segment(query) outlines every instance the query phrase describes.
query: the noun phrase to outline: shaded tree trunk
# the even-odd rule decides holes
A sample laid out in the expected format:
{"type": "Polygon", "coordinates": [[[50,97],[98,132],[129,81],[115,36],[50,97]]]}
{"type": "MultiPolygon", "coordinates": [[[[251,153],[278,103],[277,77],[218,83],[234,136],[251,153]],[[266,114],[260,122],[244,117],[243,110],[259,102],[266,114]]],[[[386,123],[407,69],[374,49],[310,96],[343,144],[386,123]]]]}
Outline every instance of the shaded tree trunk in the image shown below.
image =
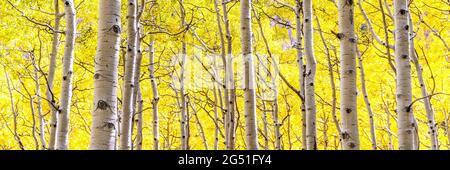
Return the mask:
{"type": "Polygon", "coordinates": [[[317,150],[316,131],[316,106],[314,89],[315,83],[316,65],[316,61],[314,55],[313,33],[312,18],[312,0],[304,0],[303,3],[304,25],[305,47],[306,60],[305,81],[305,94],[306,118],[306,128],[307,150],[317,150]]]}
{"type": "Polygon", "coordinates": [[[151,102],[152,104],[152,108],[153,136],[153,149],[158,151],[159,147],[159,126],[158,121],[159,123],[158,114],[158,104],[159,98],[156,80],[155,77],[155,69],[154,64],[155,66],[154,57],[154,39],[153,35],[151,35],[151,39],[149,47],[149,59],[150,63],[149,67],[150,75],[151,86],[152,88],[153,98],[151,102]]]}
{"type": "Polygon", "coordinates": [[[58,117],[55,98],[52,90],[53,88],[53,84],[55,73],[56,65],[56,61],[59,43],[59,35],[60,21],[61,17],[59,11],[59,0],[54,0],[55,16],[54,24],[53,31],[54,29],[52,40],[52,51],[50,57],[50,61],[47,79],[47,87],[46,96],[47,100],[49,103],[51,113],[50,128],[49,146],[48,147],[49,150],[54,150],[56,145],[56,133],[57,121],[58,117]]]}
{"type": "Polygon", "coordinates": [[[137,53],[136,46],[137,39],[136,16],[137,15],[136,0],[128,0],[127,26],[128,30],[127,49],[127,54],[125,58],[125,68],[123,80],[123,87],[122,108],[122,112],[120,122],[120,150],[131,150],[132,119],[133,93],[135,87],[134,82],[134,76],[135,58],[137,53]]]}

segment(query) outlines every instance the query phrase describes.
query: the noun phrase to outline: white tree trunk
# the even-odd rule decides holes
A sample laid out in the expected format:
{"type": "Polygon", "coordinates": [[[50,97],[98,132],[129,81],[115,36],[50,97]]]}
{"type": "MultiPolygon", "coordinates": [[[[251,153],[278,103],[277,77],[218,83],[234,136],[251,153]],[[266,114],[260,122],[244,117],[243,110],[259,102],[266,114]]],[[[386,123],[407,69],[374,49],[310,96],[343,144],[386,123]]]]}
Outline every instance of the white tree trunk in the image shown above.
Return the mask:
{"type": "Polygon", "coordinates": [[[56,149],[61,150],[67,150],[69,141],[68,139],[69,135],[69,118],[71,105],[72,91],[73,67],[74,53],[74,49],[76,34],[76,13],[73,0],[62,0],[64,4],[65,8],[66,28],[65,36],[66,36],[63,60],[62,85],[61,89],[60,106],[58,116],[56,138],[56,149]]]}
{"type": "Polygon", "coordinates": [[[240,15],[241,23],[241,34],[242,52],[244,63],[244,106],[245,118],[246,140],[247,150],[258,150],[258,134],[257,130],[256,109],[256,98],[255,93],[256,85],[255,81],[253,60],[252,47],[252,37],[251,15],[250,11],[252,0],[241,0],[241,11],[240,15]]]}
{"type": "Polygon", "coordinates": [[[46,96],[51,111],[50,130],[49,144],[48,149],[50,150],[54,150],[56,145],[56,136],[57,118],[58,114],[57,113],[56,102],[54,96],[53,89],[52,91],[55,73],[56,65],[56,59],[58,50],[59,42],[59,33],[60,21],[61,17],[59,11],[59,0],[54,0],[55,14],[54,26],[53,28],[54,30],[52,40],[52,51],[50,57],[50,61],[47,79],[47,87],[46,96]]]}
{"type": "Polygon", "coordinates": [[[95,150],[99,149],[106,150],[113,150],[115,146],[115,140],[117,127],[117,105],[118,71],[118,64],[120,44],[120,34],[121,30],[120,25],[120,10],[121,5],[120,0],[101,0],[100,5],[99,28],[97,54],[95,58],[94,91],[94,104],[92,116],[93,116],[91,135],[90,148],[95,150]]]}
{"type": "Polygon", "coordinates": [[[339,20],[339,29],[340,33],[337,35],[340,40],[340,48],[341,68],[340,72],[341,76],[340,86],[341,90],[340,97],[341,102],[340,105],[340,109],[342,124],[342,136],[343,140],[342,142],[344,150],[358,150],[360,146],[358,129],[357,108],[356,72],[356,63],[355,54],[357,39],[354,32],[354,5],[352,0],[339,0],[338,6],[339,20]]]}
{"type": "Polygon", "coordinates": [[[368,112],[370,125],[370,137],[372,144],[372,150],[376,150],[377,148],[376,133],[376,129],[374,120],[374,116],[366,87],[365,78],[365,73],[362,61],[362,55],[359,50],[357,46],[356,45],[357,50],[356,51],[358,59],[359,68],[360,72],[360,79],[362,91],[364,98],[365,105],[368,112]]]}
{"type": "Polygon", "coordinates": [[[304,89],[305,81],[305,68],[303,59],[302,36],[302,25],[301,21],[302,5],[300,1],[296,0],[296,42],[295,47],[297,51],[297,57],[296,61],[298,69],[299,75],[299,90],[301,98],[301,107],[300,105],[302,120],[302,147],[303,149],[307,149],[306,120],[306,113],[304,95],[305,97],[305,87],[304,89]]]}
{"type": "Polygon", "coordinates": [[[140,89],[139,87],[137,94],[136,103],[137,101],[136,112],[136,117],[137,115],[136,122],[136,150],[142,150],[143,136],[143,103],[142,94],[140,89]]]}
{"type": "Polygon", "coordinates": [[[224,23],[227,42],[227,48],[225,66],[225,74],[226,92],[224,92],[227,97],[229,95],[228,99],[226,106],[226,118],[228,126],[226,128],[226,141],[227,149],[232,150],[235,148],[236,127],[235,114],[235,105],[236,93],[235,89],[234,70],[232,48],[232,35],[230,27],[230,23],[228,17],[228,12],[227,3],[230,1],[222,0],[222,7],[224,23]]]}
{"type": "Polygon", "coordinates": [[[431,149],[434,150],[439,150],[439,142],[437,133],[438,129],[436,125],[435,117],[433,108],[432,107],[430,99],[429,95],[427,91],[426,85],[423,76],[423,69],[420,63],[419,62],[418,57],[416,54],[414,44],[414,34],[412,18],[409,12],[408,14],[409,31],[410,39],[409,54],[415,66],[417,74],[417,76],[420,86],[421,94],[423,98],[424,104],[425,109],[428,121],[428,126],[431,143],[431,149]]]}
{"type": "MultiPolygon", "coordinates": [[[[181,131],[181,150],[185,150],[189,149],[188,143],[189,127],[189,122],[187,110],[187,105],[185,89],[185,67],[187,54],[187,46],[186,42],[185,33],[183,33],[182,36],[182,56],[181,63],[180,88],[180,92],[181,104],[180,108],[181,114],[181,121],[180,125],[181,131]]],[[[183,4],[183,0],[182,0],[178,2],[180,3],[181,22],[181,26],[182,28],[186,26],[185,17],[185,10],[183,4]]]]}
{"type": "Polygon", "coordinates": [[[316,109],[314,87],[315,83],[316,65],[316,61],[314,55],[313,33],[312,18],[312,0],[304,0],[303,3],[304,25],[305,46],[306,62],[305,79],[306,77],[304,88],[305,86],[305,94],[306,118],[306,128],[307,150],[317,150],[316,133],[316,109]]]}
{"type": "MultiPolygon", "coordinates": [[[[40,90],[39,75],[39,70],[37,64],[36,66],[36,61],[34,55],[32,59],[32,60],[34,68],[35,89],[35,95],[37,102],[37,108],[39,119],[40,140],[41,144],[41,149],[44,150],[46,149],[45,130],[45,121],[44,116],[42,112],[42,103],[40,90]]],[[[32,100],[31,102],[33,102],[33,100],[34,99],[29,99],[32,100]]]]}
{"type": "Polygon", "coordinates": [[[127,49],[127,54],[125,58],[125,69],[123,81],[122,111],[120,125],[120,150],[131,150],[131,136],[132,130],[131,126],[132,122],[132,108],[133,104],[132,101],[133,97],[134,81],[134,72],[136,52],[137,33],[136,22],[137,9],[136,6],[136,0],[128,0],[127,26],[128,30],[127,49]]]}
{"type": "Polygon", "coordinates": [[[408,14],[407,0],[394,0],[394,6],[395,44],[395,60],[397,72],[396,77],[396,97],[397,103],[398,125],[398,134],[399,150],[410,150],[414,149],[413,137],[414,135],[414,121],[412,117],[413,113],[412,108],[410,105],[412,101],[411,72],[410,58],[409,53],[409,33],[408,14]]]}
{"type": "Polygon", "coordinates": [[[154,58],[154,40],[153,35],[151,35],[151,39],[149,47],[149,56],[150,64],[149,68],[150,74],[150,78],[153,96],[152,102],[153,122],[153,149],[158,151],[159,147],[159,128],[158,121],[159,123],[158,116],[158,104],[159,98],[156,80],[155,77],[155,72],[154,63],[155,65],[154,58]]]}

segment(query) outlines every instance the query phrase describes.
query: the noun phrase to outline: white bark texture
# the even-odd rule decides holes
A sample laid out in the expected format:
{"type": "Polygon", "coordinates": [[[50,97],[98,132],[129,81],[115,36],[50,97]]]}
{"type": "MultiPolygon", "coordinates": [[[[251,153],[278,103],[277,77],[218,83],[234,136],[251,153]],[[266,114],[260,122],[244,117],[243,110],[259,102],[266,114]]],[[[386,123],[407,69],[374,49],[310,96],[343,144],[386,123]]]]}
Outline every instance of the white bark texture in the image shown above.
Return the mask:
{"type": "Polygon", "coordinates": [[[60,19],[61,19],[59,11],[59,0],[54,0],[55,14],[54,26],[53,28],[54,30],[52,40],[52,51],[50,57],[50,61],[47,79],[47,86],[46,97],[50,107],[51,112],[50,129],[49,145],[48,148],[50,150],[54,150],[56,145],[56,139],[57,115],[58,117],[57,112],[56,103],[52,88],[53,88],[53,84],[55,73],[56,65],[56,61],[59,43],[59,35],[60,19]]]}
{"type": "Polygon", "coordinates": [[[66,28],[65,36],[66,36],[64,51],[63,62],[62,82],[60,102],[60,106],[58,116],[56,138],[56,149],[61,150],[67,150],[69,141],[68,139],[69,135],[69,118],[71,105],[72,91],[73,70],[74,50],[75,41],[76,35],[76,13],[74,4],[73,0],[62,0],[64,4],[65,8],[66,28]]]}
{"type": "Polygon", "coordinates": [[[92,116],[93,116],[91,135],[90,149],[97,150],[113,150],[115,146],[116,131],[118,127],[117,124],[117,112],[118,64],[120,44],[120,34],[121,30],[120,25],[120,9],[121,5],[120,0],[100,0],[100,7],[99,26],[98,41],[97,54],[95,58],[94,91],[94,104],[92,116]]]}
{"type": "Polygon", "coordinates": [[[154,42],[153,35],[151,35],[151,39],[149,47],[149,56],[150,64],[149,68],[150,74],[150,78],[153,96],[152,102],[152,109],[153,135],[153,149],[155,150],[159,150],[159,128],[158,121],[159,123],[158,116],[158,104],[159,98],[156,80],[155,77],[155,70],[154,63],[155,65],[154,58],[154,42]]]}
{"type": "Polygon", "coordinates": [[[227,0],[222,0],[222,7],[226,37],[227,41],[227,51],[225,67],[226,90],[225,95],[228,96],[229,94],[228,100],[225,100],[226,104],[226,114],[228,127],[227,125],[226,130],[226,139],[227,149],[232,150],[235,148],[236,129],[236,125],[237,121],[235,121],[235,107],[236,91],[235,86],[233,61],[232,48],[232,37],[228,15],[227,0]]]}
{"type": "Polygon", "coordinates": [[[412,100],[411,72],[410,58],[409,53],[409,33],[408,14],[407,0],[394,0],[394,6],[395,44],[395,60],[397,72],[396,77],[396,93],[398,121],[398,134],[399,150],[410,150],[414,149],[413,137],[414,133],[414,124],[412,107],[410,107],[412,100]]]}
{"type": "Polygon", "coordinates": [[[316,65],[316,61],[314,55],[313,33],[312,18],[312,0],[304,0],[303,3],[304,25],[304,34],[306,62],[306,72],[305,79],[306,77],[304,88],[305,86],[305,94],[306,118],[306,128],[307,150],[317,150],[316,133],[316,109],[314,87],[315,83],[316,65]]]}
{"type": "Polygon", "coordinates": [[[418,57],[415,51],[414,42],[414,32],[412,19],[410,13],[408,13],[409,31],[410,39],[410,43],[409,54],[415,66],[418,80],[420,85],[421,94],[423,98],[424,104],[425,109],[428,121],[428,126],[431,144],[431,149],[434,150],[439,150],[439,142],[437,132],[438,130],[436,124],[434,111],[430,100],[429,94],[427,91],[426,85],[423,76],[423,69],[420,63],[419,62],[418,57]]]}
{"type": "Polygon", "coordinates": [[[354,7],[353,0],[339,0],[338,6],[339,20],[339,30],[341,32],[337,35],[340,40],[340,61],[341,67],[340,71],[341,77],[340,86],[341,90],[340,97],[341,102],[340,105],[340,109],[342,124],[342,137],[343,139],[342,144],[344,150],[358,150],[360,146],[358,129],[357,108],[356,72],[356,61],[355,54],[357,39],[354,32],[354,7]]]}
{"type": "Polygon", "coordinates": [[[254,70],[252,48],[252,38],[251,15],[250,11],[252,0],[241,0],[241,11],[240,15],[241,29],[241,37],[242,51],[244,63],[244,106],[245,118],[246,140],[247,150],[258,150],[258,134],[257,130],[256,109],[256,97],[255,92],[256,86],[254,74],[254,70]]]}
{"type": "Polygon", "coordinates": [[[307,149],[306,120],[306,113],[304,95],[305,97],[305,87],[304,89],[305,81],[305,68],[303,59],[302,36],[302,25],[301,21],[302,5],[300,1],[296,0],[296,42],[295,47],[297,51],[297,57],[296,61],[298,69],[299,75],[299,90],[302,102],[300,107],[301,111],[302,119],[302,147],[303,149],[307,149]]]}
{"type": "Polygon", "coordinates": [[[136,40],[137,36],[136,19],[137,11],[136,4],[136,0],[128,0],[127,24],[128,31],[127,48],[127,54],[125,58],[125,70],[123,80],[122,111],[120,125],[120,150],[131,150],[132,118],[132,108],[133,104],[132,101],[133,97],[134,81],[134,71],[136,52],[136,40]]]}
{"type": "MultiPolygon", "coordinates": [[[[181,104],[180,108],[181,114],[180,130],[181,134],[181,150],[185,150],[189,149],[188,143],[189,133],[189,121],[187,109],[187,105],[185,89],[185,67],[187,54],[187,46],[186,42],[185,33],[183,33],[182,36],[182,55],[181,61],[180,88],[180,92],[181,104]]],[[[182,0],[178,2],[180,3],[181,22],[181,26],[182,28],[186,26],[185,17],[185,10],[183,4],[183,0],[182,0]]]]}

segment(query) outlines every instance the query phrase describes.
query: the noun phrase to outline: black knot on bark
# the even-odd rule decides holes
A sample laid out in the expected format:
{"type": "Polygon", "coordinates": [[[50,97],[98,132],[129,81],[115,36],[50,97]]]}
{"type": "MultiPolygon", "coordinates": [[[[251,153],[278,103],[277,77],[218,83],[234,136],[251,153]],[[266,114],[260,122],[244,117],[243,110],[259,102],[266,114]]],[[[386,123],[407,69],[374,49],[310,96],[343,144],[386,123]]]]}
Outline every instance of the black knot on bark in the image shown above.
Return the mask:
{"type": "Polygon", "coordinates": [[[63,76],[63,80],[66,80],[67,78],[67,76],[63,76]]]}
{"type": "Polygon", "coordinates": [[[352,109],[348,108],[345,109],[346,113],[351,113],[352,111],[352,109]]]}
{"type": "Polygon", "coordinates": [[[405,25],[404,28],[405,30],[409,30],[409,25],[405,25]]]}
{"type": "Polygon", "coordinates": [[[347,0],[346,3],[346,5],[353,5],[353,0],[347,0]]]}
{"type": "Polygon", "coordinates": [[[106,110],[109,106],[110,105],[106,102],[102,100],[99,100],[97,104],[97,108],[102,110],[106,110]]]}
{"type": "Polygon", "coordinates": [[[311,86],[312,86],[315,84],[313,83],[308,84],[311,86]]]}
{"type": "Polygon", "coordinates": [[[65,1],[65,5],[68,6],[70,5],[70,2],[69,1],[65,1]]]}
{"type": "Polygon", "coordinates": [[[94,79],[99,79],[100,78],[100,74],[99,73],[95,73],[97,74],[94,74],[94,79]]]}
{"type": "Polygon", "coordinates": [[[309,22],[309,19],[305,19],[305,23],[309,22]]]}
{"type": "Polygon", "coordinates": [[[119,25],[114,25],[112,28],[115,33],[120,33],[121,31],[121,30],[119,25]]]}
{"type": "Polygon", "coordinates": [[[338,39],[342,39],[345,35],[343,33],[340,33],[336,34],[336,35],[338,39]]]}
{"type": "Polygon", "coordinates": [[[399,9],[401,10],[399,11],[401,15],[405,15],[407,11],[408,10],[403,9],[399,9]]]}

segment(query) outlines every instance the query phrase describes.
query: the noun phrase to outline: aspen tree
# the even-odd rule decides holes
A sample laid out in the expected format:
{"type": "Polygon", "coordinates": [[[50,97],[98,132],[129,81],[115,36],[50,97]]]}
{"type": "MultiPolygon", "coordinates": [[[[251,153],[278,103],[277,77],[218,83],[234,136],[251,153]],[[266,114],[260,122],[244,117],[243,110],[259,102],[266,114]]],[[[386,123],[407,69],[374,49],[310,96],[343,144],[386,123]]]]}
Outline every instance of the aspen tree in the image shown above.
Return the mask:
{"type": "Polygon", "coordinates": [[[128,0],[127,24],[128,32],[127,47],[127,51],[125,59],[125,68],[123,80],[123,88],[122,107],[122,111],[120,125],[120,150],[131,150],[131,136],[132,130],[131,126],[132,116],[132,110],[133,102],[132,104],[133,94],[133,89],[135,88],[134,81],[134,76],[135,58],[137,53],[136,46],[137,39],[136,17],[137,13],[136,4],[136,0],[128,0]]]}
{"type": "Polygon", "coordinates": [[[153,98],[151,102],[152,104],[152,109],[153,135],[153,149],[158,151],[159,147],[159,126],[158,121],[159,123],[158,116],[159,118],[158,111],[158,104],[159,98],[157,85],[155,77],[155,69],[154,64],[155,66],[154,57],[154,36],[150,35],[149,54],[149,59],[150,63],[149,67],[150,75],[151,86],[152,88],[153,98]]]}
{"type": "Polygon", "coordinates": [[[366,87],[365,77],[365,73],[364,68],[362,61],[362,55],[357,46],[356,47],[356,53],[358,58],[358,62],[360,73],[360,77],[361,87],[364,98],[365,105],[368,112],[370,125],[370,137],[372,144],[372,150],[376,150],[377,148],[376,133],[376,129],[374,120],[374,116],[366,87]]]}
{"type": "MultiPolygon", "coordinates": [[[[181,148],[182,150],[186,150],[190,147],[188,145],[189,125],[187,107],[186,95],[185,90],[185,68],[187,53],[186,35],[184,32],[182,35],[182,56],[181,63],[180,88],[180,92],[181,104],[180,108],[181,114],[181,120],[180,124],[181,128],[181,148]]],[[[179,0],[180,5],[181,21],[181,26],[182,28],[186,26],[185,17],[185,10],[183,4],[183,0],[179,0]]]]}
{"type": "Polygon", "coordinates": [[[237,121],[235,121],[235,113],[236,91],[235,86],[233,54],[232,53],[232,35],[230,27],[230,22],[228,18],[228,12],[227,3],[231,1],[222,0],[222,7],[226,40],[227,46],[225,71],[226,87],[229,95],[229,99],[226,105],[226,112],[228,119],[227,123],[230,124],[226,127],[227,131],[226,138],[227,149],[232,150],[235,148],[236,128],[237,121]]]}
{"type": "Polygon", "coordinates": [[[395,36],[395,60],[397,72],[396,77],[396,93],[398,121],[398,134],[399,150],[410,150],[414,149],[413,137],[414,135],[414,121],[412,117],[413,113],[412,107],[410,107],[412,100],[411,72],[410,58],[409,53],[409,31],[410,27],[408,23],[408,15],[409,11],[407,5],[407,0],[394,0],[394,14],[395,36]]]}
{"type": "MultiPolygon", "coordinates": [[[[47,146],[46,147],[45,133],[45,124],[44,115],[42,112],[42,107],[41,92],[39,80],[39,69],[36,63],[36,59],[33,55],[32,59],[32,63],[34,70],[35,88],[35,95],[37,102],[37,109],[39,120],[39,129],[41,146],[41,150],[45,150],[47,146]]],[[[31,100],[32,103],[33,101],[33,99],[29,99],[31,100]]]]}
{"type": "Polygon", "coordinates": [[[297,53],[297,57],[296,61],[298,69],[299,75],[299,90],[302,102],[300,107],[302,116],[302,145],[303,149],[307,149],[306,120],[306,113],[304,95],[305,97],[305,67],[303,59],[302,36],[302,30],[303,32],[301,18],[302,8],[302,4],[300,0],[296,0],[296,42],[295,46],[297,53]]]}
{"type": "Polygon", "coordinates": [[[359,139],[357,111],[357,103],[356,99],[357,95],[356,84],[356,61],[355,54],[357,39],[354,32],[354,4],[353,0],[339,0],[338,7],[339,18],[338,20],[340,33],[336,34],[340,41],[340,57],[341,67],[340,72],[341,76],[340,87],[341,91],[340,96],[340,109],[342,124],[342,144],[344,150],[358,150],[360,146],[359,139]]]}
{"type": "Polygon", "coordinates": [[[74,53],[74,49],[76,34],[76,13],[74,5],[73,0],[63,0],[65,8],[66,28],[66,36],[63,60],[62,85],[61,89],[60,106],[58,115],[56,139],[56,149],[61,150],[67,150],[69,141],[68,137],[69,131],[69,118],[71,105],[72,91],[73,67],[74,53]]]}
{"type": "Polygon", "coordinates": [[[90,149],[99,150],[113,150],[115,146],[116,131],[118,127],[117,124],[117,111],[118,65],[120,42],[120,35],[121,31],[120,22],[120,9],[121,5],[120,0],[100,0],[99,5],[99,26],[97,54],[95,58],[94,91],[94,104],[92,116],[93,118],[92,123],[90,145],[90,149]]]}
{"type": "Polygon", "coordinates": [[[304,99],[305,97],[306,117],[306,128],[307,150],[317,150],[316,131],[316,108],[314,88],[315,84],[316,65],[316,61],[314,55],[313,33],[312,18],[312,0],[304,0],[303,3],[304,28],[304,34],[306,62],[305,79],[305,94],[304,99]]]}
{"type": "Polygon", "coordinates": [[[256,86],[254,74],[253,56],[252,51],[252,37],[251,15],[250,11],[252,0],[241,0],[241,11],[240,15],[241,23],[241,37],[242,53],[244,61],[244,106],[245,118],[246,140],[247,150],[258,150],[258,134],[257,130],[256,109],[256,102],[255,88],[256,86]]]}
{"type": "Polygon", "coordinates": [[[409,37],[410,42],[409,49],[409,54],[415,67],[417,76],[420,86],[421,94],[423,98],[424,104],[425,109],[428,121],[428,126],[431,144],[431,149],[434,150],[438,150],[439,148],[439,142],[437,132],[438,130],[436,124],[434,111],[430,101],[431,97],[429,97],[429,96],[423,76],[423,69],[420,63],[419,62],[418,57],[415,51],[414,42],[415,33],[414,32],[412,19],[410,13],[408,13],[409,33],[410,39],[409,37]]]}
{"type": "Polygon", "coordinates": [[[49,150],[54,150],[56,145],[56,140],[57,116],[58,116],[57,111],[56,103],[54,94],[52,90],[53,88],[53,83],[55,74],[56,64],[56,59],[58,51],[59,41],[59,31],[60,25],[61,15],[59,11],[59,0],[54,0],[55,16],[53,31],[52,40],[52,48],[50,56],[50,60],[48,73],[47,80],[47,87],[46,96],[47,100],[49,103],[51,113],[50,128],[49,146],[48,147],[49,150]]]}

